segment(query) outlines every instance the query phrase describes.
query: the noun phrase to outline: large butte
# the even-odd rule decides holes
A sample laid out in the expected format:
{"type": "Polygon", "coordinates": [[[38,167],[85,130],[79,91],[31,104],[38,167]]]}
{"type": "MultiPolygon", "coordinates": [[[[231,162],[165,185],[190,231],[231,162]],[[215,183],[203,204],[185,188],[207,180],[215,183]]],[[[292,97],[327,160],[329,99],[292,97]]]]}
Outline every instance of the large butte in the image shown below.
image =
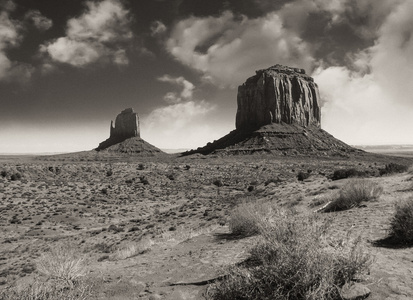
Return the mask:
{"type": "Polygon", "coordinates": [[[321,128],[321,115],[320,100],[318,88],[312,77],[306,75],[304,70],[280,65],[276,65],[266,69],[258,70],[255,75],[247,79],[238,89],[237,100],[236,129],[218,140],[197,149],[185,152],[184,155],[195,154],[193,153],[228,155],[240,154],[267,153],[277,155],[304,155],[327,156],[335,155],[346,156],[352,153],[362,154],[362,151],[354,148],[335,138],[321,128]]]}

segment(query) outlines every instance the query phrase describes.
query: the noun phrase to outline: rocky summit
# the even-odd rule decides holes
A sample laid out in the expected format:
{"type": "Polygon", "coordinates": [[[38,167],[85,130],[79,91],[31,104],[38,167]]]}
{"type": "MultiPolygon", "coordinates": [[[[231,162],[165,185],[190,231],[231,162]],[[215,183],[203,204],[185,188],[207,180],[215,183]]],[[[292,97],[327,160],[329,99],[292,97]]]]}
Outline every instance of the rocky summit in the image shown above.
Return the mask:
{"type": "Polygon", "coordinates": [[[238,89],[237,100],[236,129],[218,140],[208,144],[203,147],[183,153],[187,155],[195,153],[208,154],[212,153],[224,155],[262,153],[267,153],[279,155],[305,155],[328,156],[333,155],[346,156],[352,153],[361,153],[362,151],[353,148],[321,129],[321,117],[320,98],[318,88],[312,77],[305,74],[305,70],[278,65],[269,68],[256,71],[255,75],[247,79],[238,89]]]}
{"type": "Polygon", "coordinates": [[[99,151],[104,150],[110,152],[129,154],[149,155],[150,156],[157,154],[163,153],[161,150],[141,139],[140,135],[139,118],[137,113],[131,108],[127,108],[117,115],[114,126],[111,120],[110,131],[110,137],[106,140],[100,143],[98,147],[94,150],[99,151]]]}

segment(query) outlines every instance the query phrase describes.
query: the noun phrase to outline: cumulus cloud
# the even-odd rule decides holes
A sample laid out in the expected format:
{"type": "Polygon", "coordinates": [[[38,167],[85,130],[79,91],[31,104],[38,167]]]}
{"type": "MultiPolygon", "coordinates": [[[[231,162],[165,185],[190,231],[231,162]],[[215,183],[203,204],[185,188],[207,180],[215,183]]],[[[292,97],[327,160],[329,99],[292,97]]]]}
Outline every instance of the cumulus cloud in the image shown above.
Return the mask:
{"type": "Polygon", "coordinates": [[[23,28],[22,24],[19,22],[10,18],[9,14],[15,7],[11,1],[7,1],[4,6],[4,10],[0,12],[0,81],[8,82],[13,81],[26,82],[31,76],[33,72],[33,68],[31,65],[24,63],[10,60],[7,54],[8,49],[18,46],[22,40],[22,36],[21,32],[23,28]]]}
{"type": "Polygon", "coordinates": [[[36,10],[31,10],[25,14],[25,18],[26,20],[30,20],[37,29],[41,31],[45,31],[51,28],[53,24],[52,20],[49,19],[41,14],[40,11],[36,10]]]}
{"type": "Polygon", "coordinates": [[[320,88],[320,93],[325,103],[322,109],[322,124],[323,128],[347,142],[354,144],[378,144],[401,143],[413,143],[413,138],[408,128],[413,128],[413,86],[410,81],[413,76],[413,22],[411,18],[413,11],[413,2],[406,0],[395,7],[384,21],[377,33],[378,38],[373,46],[363,50],[352,57],[356,71],[351,71],[346,67],[340,67],[318,68],[313,75],[320,88]]]}
{"type": "Polygon", "coordinates": [[[178,103],[185,100],[191,100],[193,95],[193,91],[195,87],[192,83],[188,81],[183,77],[182,76],[178,77],[172,77],[168,75],[162,75],[164,76],[158,78],[159,81],[174,84],[179,86],[182,87],[182,91],[178,94],[175,92],[170,92],[165,95],[164,100],[169,103],[178,103]]]}
{"type": "Polygon", "coordinates": [[[250,19],[245,16],[235,16],[232,12],[227,11],[217,17],[191,17],[180,21],[173,27],[170,35],[166,42],[166,49],[174,58],[186,65],[203,73],[204,78],[220,86],[236,86],[242,83],[247,77],[252,75],[251,71],[278,63],[310,69],[314,60],[311,54],[311,48],[294,32],[283,27],[283,22],[275,12],[259,18],[250,19]]]}
{"type": "Polygon", "coordinates": [[[210,112],[214,110],[214,106],[203,100],[197,100],[193,98],[194,85],[183,77],[174,77],[167,75],[158,78],[159,81],[169,83],[179,88],[180,92],[169,92],[163,97],[167,105],[155,109],[146,117],[142,121],[142,130],[148,138],[148,141],[162,148],[175,148],[180,147],[191,148],[205,144],[213,134],[213,130],[207,125],[206,118],[210,112]]]}
{"type": "Polygon", "coordinates": [[[82,67],[100,61],[110,61],[115,64],[120,65],[128,64],[128,60],[126,54],[125,43],[133,38],[133,34],[130,28],[130,22],[129,11],[124,8],[120,0],[104,0],[99,2],[89,1],[86,2],[86,11],[80,16],[75,18],[69,19],[67,23],[66,36],[57,39],[41,46],[40,51],[48,54],[53,61],[69,64],[76,67],[82,67]]]}

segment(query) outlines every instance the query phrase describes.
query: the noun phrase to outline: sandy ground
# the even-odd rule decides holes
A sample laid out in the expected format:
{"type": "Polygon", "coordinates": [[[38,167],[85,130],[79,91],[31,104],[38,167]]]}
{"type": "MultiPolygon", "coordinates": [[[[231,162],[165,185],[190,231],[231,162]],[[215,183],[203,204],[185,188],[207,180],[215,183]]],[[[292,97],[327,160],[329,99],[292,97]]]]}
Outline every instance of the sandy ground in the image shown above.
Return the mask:
{"type": "Polygon", "coordinates": [[[394,209],[394,203],[400,199],[413,197],[413,175],[407,173],[378,177],[378,169],[396,159],[389,157],[379,160],[375,157],[362,159],[332,158],[238,157],[234,158],[204,157],[137,158],[126,161],[108,158],[102,161],[87,158],[80,160],[67,155],[40,159],[0,159],[0,171],[6,171],[5,177],[0,176],[0,289],[28,284],[39,274],[36,263],[42,255],[61,243],[73,246],[85,258],[88,272],[85,279],[92,287],[92,299],[205,299],[209,283],[225,273],[225,268],[247,258],[249,249],[254,245],[256,237],[237,239],[230,235],[228,221],[232,208],[243,201],[268,200],[302,211],[313,211],[322,206],[322,199],[338,190],[347,180],[331,181],[330,177],[335,169],[354,167],[371,173],[371,180],[376,181],[383,187],[384,192],[377,202],[368,202],[365,206],[341,212],[329,213],[333,220],[332,234],[341,235],[347,234],[360,235],[366,250],[375,257],[371,272],[363,278],[363,283],[373,291],[369,299],[413,299],[413,249],[374,246],[374,241],[385,238],[394,209]],[[303,181],[296,180],[299,172],[310,173],[310,177],[303,181]],[[18,172],[22,178],[10,178],[18,172]]]}

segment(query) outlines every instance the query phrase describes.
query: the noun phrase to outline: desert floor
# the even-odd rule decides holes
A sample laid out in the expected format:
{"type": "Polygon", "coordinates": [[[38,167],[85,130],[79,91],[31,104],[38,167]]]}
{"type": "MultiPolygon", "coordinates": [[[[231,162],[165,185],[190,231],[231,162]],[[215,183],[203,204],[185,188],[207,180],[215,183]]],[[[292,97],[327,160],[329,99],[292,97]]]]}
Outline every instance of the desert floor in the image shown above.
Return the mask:
{"type": "Polygon", "coordinates": [[[0,211],[0,289],[24,286],[43,276],[37,266],[39,259],[58,245],[75,248],[82,258],[87,271],[84,281],[91,287],[91,299],[206,299],[209,283],[225,273],[226,267],[248,258],[248,252],[258,237],[237,238],[230,234],[228,223],[232,209],[239,203],[251,201],[275,201],[281,207],[293,207],[300,212],[315,211],[324,204],[322,200],[338,190],[348,179],[331,181],[334,170],[354,167],[361,171],[368,171],[369,179],[380,184],[385,191],[378,200],[350,210],[328,214],[333,220],[331,235],[360,235],[365,249],[375,258],[370,273],[363,277],[363,282],[372,292],[368,299],[413,299],[413,248],[375,246],[374,242],[386,237],[396,201],[413,197],[413,174],[408,172],[379,177],[379,169],[391,162],[412,165],[413,157],[396,158],[388,156],[336,157],[276,157],[255,155],[224,158],[212,155],[180,157],[176,155],[149,158],[102,156],[86,153],[36,157],[0,157],[0,164],[0,211]],[[296,180],[299,172],[310,173],[309,177],[303,181],[296,180]],[[10,178],[18,172],[21,176],[10,178]]]}

